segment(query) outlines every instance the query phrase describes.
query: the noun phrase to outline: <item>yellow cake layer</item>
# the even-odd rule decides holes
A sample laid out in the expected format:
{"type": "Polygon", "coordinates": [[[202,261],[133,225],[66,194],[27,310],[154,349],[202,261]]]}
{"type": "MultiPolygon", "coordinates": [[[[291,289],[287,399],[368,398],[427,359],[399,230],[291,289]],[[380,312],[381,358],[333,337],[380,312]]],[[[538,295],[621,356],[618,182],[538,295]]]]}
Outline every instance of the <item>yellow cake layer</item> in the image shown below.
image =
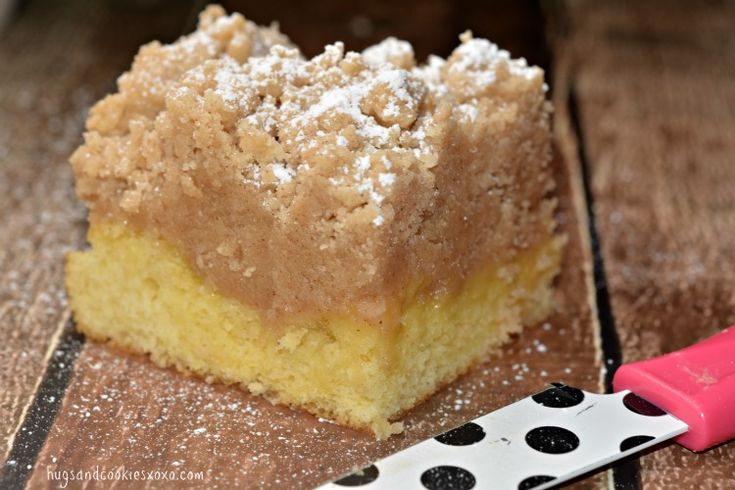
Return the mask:
{"type": "Polygon", "coordinates": [[[398,328],[381,329],[357,320],[327,314],[281,326],[263,325],[256,312],[236,300],[221,295],[203,281],[174,247],[155,237],[139,234],[120,224],[93,223],[88,234],[91,250],[69,254],[67,266],[67,287],[78,328],[89,337],[114,343],[129,350],[150,354],[155,362],[226,383],[236,383],[272,399],[354,427],[370,429],[379,439],[401,431],[401,424],[393,420],[457,376],[525,325],[540,320],[552,310],[551,280],[559,268],[560,240],[553,237],[535,249],[526,251],[510,264],[497,264],[468,279],[458,292],[428,301],[405,296],[398,328]]]}

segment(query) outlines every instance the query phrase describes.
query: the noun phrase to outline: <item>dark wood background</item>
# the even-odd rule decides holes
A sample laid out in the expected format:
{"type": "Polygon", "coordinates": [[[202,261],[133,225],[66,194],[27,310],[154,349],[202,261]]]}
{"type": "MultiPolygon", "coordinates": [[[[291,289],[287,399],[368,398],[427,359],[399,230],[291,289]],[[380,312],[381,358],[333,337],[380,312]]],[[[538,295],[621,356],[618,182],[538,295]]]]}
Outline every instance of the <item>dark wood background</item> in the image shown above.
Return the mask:
{"type": "MultiPolygon", "coordinates": [[[[166,43],[193,29],[204,2],[163,0],[109,1],[0,0],[0,338],[0,488],[59,487],[47,472],[107,469],[204,471],[204,482],[116,482],[117,487],[223,487],[308,488],[452,425],[531,393],[548,381],[561,380],[596,392],[609,389],[609,378],[617,365],[687,346],[735,322],[735,6],[730,2],[513,1],[497,2],[437,1],[287,2],[224,1],[227,10],[237,10],[261,24],[276,20],[308,56],[318,53],[324,44],[339,39],[356,51],[391,34],[413,42],[420,60],[430,53],[446,56],[457,43],[457,35],[468,28],[546,69],[554,101],[560,226],[570,237],[558,288],[559,310],[555,316],[428,401],[408,417],[407,433],[378,445],[370,437],[261,400],[233,388],[211,385],[153,366],[148,360],[87,341],[75,334],[62,286],[64,253],[84,245],[85,213],[74,197],[72,173],[66,159],[80,141],[86,110],[96,99],[113,90],[116,77],[128,67],[139,45],[156,38],[166,43]],[[549,348],[542,354],[534,340],[549,348]]],[[[732,443],[695,455],[672,443],[571,484],[574,488],[735,488],[735,447],[732,443]]],[[[109,487],[109,482],[71,482],[69,488],[109,487]]]]}

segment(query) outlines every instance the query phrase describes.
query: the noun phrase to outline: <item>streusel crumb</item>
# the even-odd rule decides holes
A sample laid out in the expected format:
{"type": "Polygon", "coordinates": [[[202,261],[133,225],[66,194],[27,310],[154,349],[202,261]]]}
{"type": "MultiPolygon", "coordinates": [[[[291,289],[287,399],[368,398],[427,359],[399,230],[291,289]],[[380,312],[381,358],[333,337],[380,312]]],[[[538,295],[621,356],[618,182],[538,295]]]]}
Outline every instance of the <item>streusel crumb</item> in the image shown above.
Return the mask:
{"type": "Polygon", "coordinates": [[[463,34],[460,45],[446,60],[432,55],[426,64],[417,65],[410,43],[391,38],[360,53],[345,51],[342,42],[327,46],[322,54],[308,60],[274,27],[258,27],[238,14],[227,16],[220,7],[208,7],[201,16],[198,31],[168,46],[154,42],[142,47],[130,71],[118,79],[119,92],[96,104],[89,119],[84,143],[72,157],[80,197],[90,206],[92,221],[120,220],[166,239],[186,255],[192,266],[219,290],[246,303],[271,319],[317,311],[354,313],[376,322],[392,308],[387,299],[418,280],[425,295],[453,289],[469,274],[494,261],[503,260],[545,238],[553,231],[553,202],[545,197],[553,185],[548,167],[550,147],[543,71],[511,56],[488,41],[463,34]]]}

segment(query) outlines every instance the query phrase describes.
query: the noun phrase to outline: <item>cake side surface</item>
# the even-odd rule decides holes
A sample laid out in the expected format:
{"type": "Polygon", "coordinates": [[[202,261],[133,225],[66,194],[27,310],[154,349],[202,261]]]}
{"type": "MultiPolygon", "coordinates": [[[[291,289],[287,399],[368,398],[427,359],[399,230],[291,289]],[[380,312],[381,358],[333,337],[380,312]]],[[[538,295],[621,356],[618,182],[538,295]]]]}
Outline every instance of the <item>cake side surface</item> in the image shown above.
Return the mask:
{"type": "Polygon", "coordinates": [[[418,296],[405,296],[399,329],[390,337],[359,318],[325,314],[320,317],[294,318],[277,331],[264,324],[255,310],[218,292],[190,267],[182,253],[159,237],[139,233],[119,223],[94,223],[88,232],[92,250],[70,254],[67,265],[67,287],[78,328],[86,335],[143,354],[150,354],[155,362],[216,381],[233,383],[282,403],[306,409],[315,414],[386,437],[402,429],[397,417],[450,381],[526,325],[541,319],[552,309],[551,282],[559,262],[560,242],[555,236],[507,264],[497,264],[474,275],[459,289],[427,301],[418,296]]]}

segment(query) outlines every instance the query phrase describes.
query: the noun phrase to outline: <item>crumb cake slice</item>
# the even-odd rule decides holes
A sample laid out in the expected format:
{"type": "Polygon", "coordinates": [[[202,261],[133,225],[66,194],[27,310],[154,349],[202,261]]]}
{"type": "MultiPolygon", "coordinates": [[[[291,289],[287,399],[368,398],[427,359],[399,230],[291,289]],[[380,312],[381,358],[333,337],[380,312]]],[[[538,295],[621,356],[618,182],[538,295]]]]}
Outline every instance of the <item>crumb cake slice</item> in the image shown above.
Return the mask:
{"type": "Polygon", "coordinates": [[[119,92],[100,101],[91,111],[84,143],[72,156],[78,194],[90,208],[89,250],[70,254],[67,266],[67,287],[78,328],[88,336],[150,355],[157,362],[221,382],[236,383],[268,398],[386,437],[401,430],[400,415],[461,374],[524,326],[540,320],[552,310],[552,278],[558,272],[561,242],[554,233],[549,118],[542,71],[510,56],[488,41],[466,34],[448,60],[432,56],[425,65],[416,65],[410,44],[391,38],[361,53],[344,52],[341,42],[327,46],[322,54],[308,60],[275,28],[259,28],[236,13],[228,16],[217,6],[203,11],[197,31],[168,46],[154,42],[142,47],[130,70],[118,80],[119,92]]]}

